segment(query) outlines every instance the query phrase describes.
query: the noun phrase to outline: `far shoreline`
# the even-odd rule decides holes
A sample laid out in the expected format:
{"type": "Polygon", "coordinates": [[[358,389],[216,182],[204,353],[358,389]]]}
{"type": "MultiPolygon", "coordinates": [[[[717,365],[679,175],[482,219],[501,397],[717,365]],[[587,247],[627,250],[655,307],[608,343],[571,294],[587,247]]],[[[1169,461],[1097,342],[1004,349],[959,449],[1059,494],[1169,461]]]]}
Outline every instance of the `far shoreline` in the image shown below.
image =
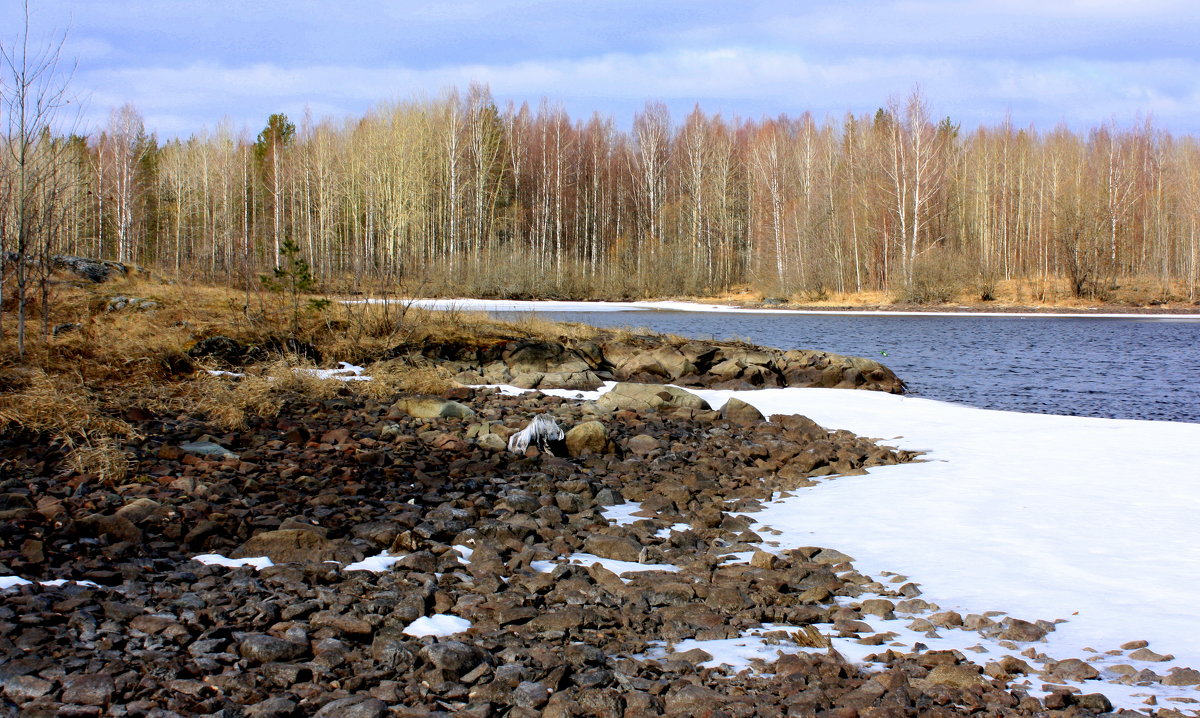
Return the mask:
{"type": "MultiPolygon", "coordinates": [[[[460,297],[423,297],[419,298],[388,298],[387,301],[405,302],[413,306],[431,309],[451,309],[518,312],[525,311],[561,312],[658,311],[722,312],[754,314],[910,316],[942,316],[994,318],[1008,317],[1125,319],[1152,318],[1171,320],[1200,321],[1200,308],[1174,306],[1154,307],[1133,307],[1118,305],[1101,305],[1085,307],[1056,306],[944,304],[933,305],[877,304],[855,305],[826,305],[732,301],[725,299],[681,298],[657,300],[619,301],[601,300],[513,299],[460,297]]],[[[385,301],[379,297],[343,300],[353,303],[385,301]]]]}

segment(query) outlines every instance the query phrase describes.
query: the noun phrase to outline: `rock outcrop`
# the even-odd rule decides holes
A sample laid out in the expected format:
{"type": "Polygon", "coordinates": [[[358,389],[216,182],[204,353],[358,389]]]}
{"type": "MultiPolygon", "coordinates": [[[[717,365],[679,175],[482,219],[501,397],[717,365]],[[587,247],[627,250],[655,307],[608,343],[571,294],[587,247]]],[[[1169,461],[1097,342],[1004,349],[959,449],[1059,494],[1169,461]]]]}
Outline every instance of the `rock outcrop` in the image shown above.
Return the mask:
{"type": "Polygon", "coordinates": [[[457,380],[465,384],[511,384],[522,388],[595,390],[604,381],[615,381],[729,389],[788,387],[850,388],[904,393],[904,384],[891,370],[874,360],[813,350],[779,350],[732,342],[673,342],[666,338],[646,336],[623,338],[602,337],[596,341],[516,340],[482,347],[433,343],[397,347],[390,353],[395,357],[419,355],[454,372],[457,380]]]}

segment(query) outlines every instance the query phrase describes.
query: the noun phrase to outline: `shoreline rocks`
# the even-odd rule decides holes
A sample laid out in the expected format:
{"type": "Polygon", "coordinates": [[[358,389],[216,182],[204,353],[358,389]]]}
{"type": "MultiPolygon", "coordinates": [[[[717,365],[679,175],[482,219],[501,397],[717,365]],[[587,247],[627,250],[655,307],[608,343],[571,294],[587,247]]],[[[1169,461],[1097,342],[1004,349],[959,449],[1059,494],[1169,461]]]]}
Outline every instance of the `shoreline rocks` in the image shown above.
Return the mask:
{"type": "MultiPolygon", "coordinates": [[[[954,653],[880,649],[875,673],[865,673],[835,654],[817,624],[871,641],[870,624],[920,593],[910,584],[884,587],[850,569],[852,558],[827,546],[768,553],[753,511],[775,495],[825,477],[915,458],[843,431],[829,432],[803,416],[775,416],[767,423],[735,405],[727,416],[674,395],[655,409],[582,403],[536,393],[509,397],[489,388],[454,392],[468,410],[417,417],[393,407],[408,396],[380,402],[346,390],[320,401],[292,395],[272,419],[254,420],[246,430],[220,433],[198,415],[152,416],[138,422],[143,437],[130,441],[134,478],[115,486],[61,472],[62,449],[37,436],[0,434],[0,459],[11,471],[0,490],[15,513],[0,535],[0,572],[95,582],[18,586],[0,595],[0,710],[22,715],[236,716],[433,715],[594,716],[697,715],[718,709],[727,715],[1035,715],[1047,706],[954,653]],[[790,624],[802,630],[769,639],[824,650],[786,654],[757,672],[703,667],[711,653],[671,649],[682,641],[737,638],[766,624],[790,624]],[[501,438],[516,435],[534,416],[548,416],[566,430],[567,457],[529,448],[512,455],[501,438]],[[234,557],[267,554],[277,564],[260,570],[203,565],[189,559],[202,552],[234,557]],[[410,636],[414,621],[436,616],[469,630],[410,636]],[[187,452],[178,448],[203,436],[232,455],[187,452]],[[349,563],[388,552],[381,571],[350,570],[349,563]],[[98,531],[107,519],[138,532],[98,531]],[[850,600],[873,592],[890,598],[850,600]],[[629,520],[610,518],[621,505],[629,520]]],[[[1080,716],[1104,706],[1100,699],[1065,692],[1054,699],[1080,716]]]]}

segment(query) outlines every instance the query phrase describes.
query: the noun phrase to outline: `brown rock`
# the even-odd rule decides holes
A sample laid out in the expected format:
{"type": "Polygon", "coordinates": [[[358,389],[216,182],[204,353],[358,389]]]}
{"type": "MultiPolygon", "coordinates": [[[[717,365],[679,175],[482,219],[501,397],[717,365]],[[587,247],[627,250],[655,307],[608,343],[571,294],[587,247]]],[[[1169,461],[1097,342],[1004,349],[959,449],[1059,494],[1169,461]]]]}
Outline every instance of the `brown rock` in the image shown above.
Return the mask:
{"type": "Polygon", "coordinates": [[[565,441],[569,454],[574,457],[585,456],[591,454],[602,454],[607,452],[609,445],[606,427],[601,422],[593,420],[585,422],[575,426],[565,433],[565,441]]]}
{"type": "Polygon", "coordinates": [[[721,418],[727,421],[743,425],[755,425],[765,421],[765,417],[756,407],[734,397],[728,400],[721,409],[721,418]]]}
{"type": "Polygon", "coordinates": [[[584,541],[584,551],[605,558],[637,562],[641,554],[642,546],[634,540],[624,537],[601,534],[592,534],[584,541]]]}
{"type": "Polygon", "coordinates": [[[1016,618],[1007,618],[1002,623],[1003,629],[999,635],[1000,639],[1024,642],[1031,642],[1041,640],[1046,636],[1047,631],[1036,624],[1016,618]]]}
{"type": "Polygon", "coordinates": [[[978,666],[971,664],[957,664],[953,665],[940,665],[935,667],[924,680],[931,684],[951,686],[957,688],[969,688],[980,685],[987,685],[987,681],[980,675],[978,666]]]}
{"type": "Polygon", "coordinates": [[[659,440],[651,436],[644,434],[639,434],[629,439],[626,445],[629,451],[642,456],[646,455],[660,448],[660,444],[659,440]]]}
{"type": "Polygon", "coordinates": [[[1163,662],[1171,660],[1175,657],[1170,654],[1165,655],[1157,653],[1145,647],[1133,651],[1129,655],[1130,659],[1149,662],[1163,662]]]}
{"type": "Polygon", "coordinates": [[[1200,685],[1200,671],[1189,668],[1174,668],[1170,672],[1162,681],[1163,684],[1173,686],[1187,686],[1200,685]]]}
{"type": "Polygon", "coordinates": [[[696,395],[679,388],[657,384],[642,384],[623,382],[617,384],[608,392],[601,396],[597,403],[601,406],[610,410],[630,409],[638,411],[657,410],[667,407],[678,407],[702,410],[710,410],[708,403],[696,395]]]}
{"type": "Polygon", "coordinates": [[[276,563],[303,562],[321,562],[335,560],[339,548],[338,544],[310,530],[292,529],[266,531],[255,535],[230,554],[231,558],[244,558],[266,556],[276,563]]]}

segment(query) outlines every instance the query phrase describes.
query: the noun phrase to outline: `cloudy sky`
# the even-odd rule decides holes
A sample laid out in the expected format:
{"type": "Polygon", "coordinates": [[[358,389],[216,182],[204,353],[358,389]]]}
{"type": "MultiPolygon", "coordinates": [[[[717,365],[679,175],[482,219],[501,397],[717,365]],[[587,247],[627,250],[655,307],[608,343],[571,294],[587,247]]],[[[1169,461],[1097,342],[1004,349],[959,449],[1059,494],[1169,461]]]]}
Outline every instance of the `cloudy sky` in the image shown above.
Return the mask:
{"type": "MultiPolygon", "coordinates": [[[[810,111],[817,115],[869,112],[919,85],[937,115],[949,115],[967,127],[998,123],[1009,113],[1016,124],[1049,129],[1060,122],[1081,130],[1111,120],[1125,125],[1146,116],[1175,133],[1200,133],[1200,3],[1195,0],[847,0],[812,2],[737,0],[425,0],[421,2],[373,0],[30,0],[34,39],[67,29],[65,56],[77,62],[71,87],[84,103],[84,128],[100,127],[112,108],[131,101],[143,114],[148,128],[163,137],[187,135],[226,117],[256,133],[272,111],[299,118],[307,106],[316,117],[358,115],[380,101],[437,95],[449,87],[486,82],[499,102],[556,99],[578,118],[597,110],[614,115],[623,127],[647,100],[665,101],[679,117],[697,103],[710,112],[753,117],[810,111]]],[[[20,1],[0,0],[0,36],[9,44],[20,25],[20,1]]]]}

